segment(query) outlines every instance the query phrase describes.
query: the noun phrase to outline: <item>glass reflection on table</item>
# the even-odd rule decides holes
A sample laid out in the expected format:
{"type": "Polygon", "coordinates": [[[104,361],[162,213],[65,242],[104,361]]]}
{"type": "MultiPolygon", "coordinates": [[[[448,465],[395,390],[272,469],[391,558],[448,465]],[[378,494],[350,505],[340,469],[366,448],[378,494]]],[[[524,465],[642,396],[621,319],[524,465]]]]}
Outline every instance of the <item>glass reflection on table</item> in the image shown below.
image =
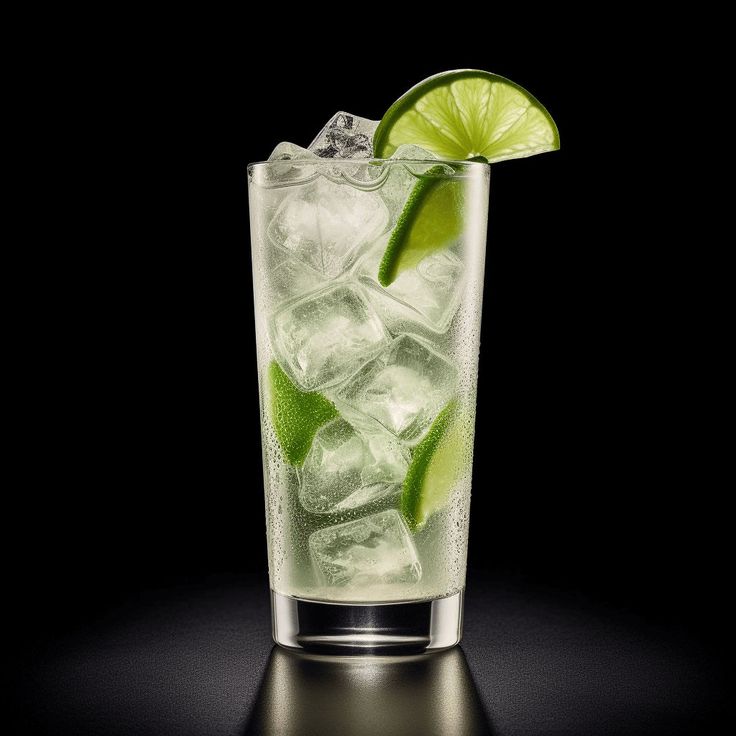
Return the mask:
{"type": "Polygon", "coordinates": [[[344,657],[304,654],[274,646],[245,734],[271,735],[328,736],[335,734],[342,736],[411,736],[415,734],[430,736],[491,734],[490,728],[463,652],[458,646],[445,652],[404,657],[373,656],[344,657]]]}

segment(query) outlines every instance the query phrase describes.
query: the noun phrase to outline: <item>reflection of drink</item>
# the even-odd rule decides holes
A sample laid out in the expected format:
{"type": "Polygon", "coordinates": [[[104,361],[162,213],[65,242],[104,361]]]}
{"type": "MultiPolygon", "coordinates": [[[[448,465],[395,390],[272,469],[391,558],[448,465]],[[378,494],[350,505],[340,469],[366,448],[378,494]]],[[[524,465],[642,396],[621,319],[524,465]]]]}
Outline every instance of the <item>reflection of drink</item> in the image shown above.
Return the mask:
{"type": "Polygon", "coordinates": [[[460,594],[464,584],[488,188],[488,166],[479,163],[445,164],[406,161],[364,162],[353,160],[336,161],[310,160],[257,164],[250,167],[253,255],[262,410],[271,584],[277,594],[312,600],[363,603],[422,601],[460,594]],[[379,272],[391,235],[411,193],[422,180],[449,190],[459,228],[446,246],[423,253],[385,288],[379,282],[379,272]]]}
{"type": "Polygon", "coordinates": [[[290,143],[279,143],[268,162],[249,166],[252,244],[274,639],[287,646],[319,649],[422,650],[452,646],[460,637],[466,558],[489,174],[488,162],[528,156],[558,148],[560,136],[548,112],[527,92],[507,79],[476,69],[439,73],[414,87],[389,108],[380,123],[338,112],[306,150],[290,143]]]}
{"type": "Polygon", "coordinates": [[[455,736],[462,734],[477,736],[491,733],[476,686],[461,647],[431,656],[387,657],[343,657],[319,656],[282,650],[276,646],[272,651],[244,734],[277,734],[287,736],[297,734],[318,734],[322,736],[375,736],[379,734],[420,734],[424,736],[455,736]]]}

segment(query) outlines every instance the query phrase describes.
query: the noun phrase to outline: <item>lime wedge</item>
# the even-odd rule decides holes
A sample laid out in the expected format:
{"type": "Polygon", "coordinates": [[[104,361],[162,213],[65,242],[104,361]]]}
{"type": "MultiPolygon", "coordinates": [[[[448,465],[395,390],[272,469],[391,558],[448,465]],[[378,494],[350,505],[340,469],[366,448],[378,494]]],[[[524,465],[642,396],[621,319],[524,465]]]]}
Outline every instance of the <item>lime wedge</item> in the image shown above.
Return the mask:
{"type": "Polygon", "coordinates": [[[292,465],[299,466],[303,463],[311,446],[315,434],[319,427],[340,414],[335,406],[319,392],[304,392],[294,385],[276,361],[272,361],[268,370],[271,417],[280,446],[287,461],[292,465]]]}
{"type": "Polygon", "coordinates": [[[418,145],[444,159],[459,160],[483,157],[490,163],[533,155],[559,149],[559,134],[554,121],[542,104],[523,88],[503,77],[481,70],[456,70],[437,74],[417,84],[392,105],[382,119],[374,135],[374,155],[378,158],[389,158],[402,143],[418,145]]]}
{"type": "Polygon", "coordinates": [[[426,522],[430,515],[445,505],[464,470],[469,467],[467,429],[463,423],[457,400],[452,400],[446,405],[433,422],[426,436],[416,447],[403,484],[401,500],[401,511],[410,529],[415,530],[426,522]]]}
{"type": "Polygon", "coordinates": [[[402,271],[414,267],[427,255],[446,246],[458,238],[462,231],[463,223],[462,217],[463,203],[461,181],[443,175],[447,165],[439,165],[428,170],[413,188],[393,230],[379,266],[378,281],[384,287],[389,286],[402,271]]]}

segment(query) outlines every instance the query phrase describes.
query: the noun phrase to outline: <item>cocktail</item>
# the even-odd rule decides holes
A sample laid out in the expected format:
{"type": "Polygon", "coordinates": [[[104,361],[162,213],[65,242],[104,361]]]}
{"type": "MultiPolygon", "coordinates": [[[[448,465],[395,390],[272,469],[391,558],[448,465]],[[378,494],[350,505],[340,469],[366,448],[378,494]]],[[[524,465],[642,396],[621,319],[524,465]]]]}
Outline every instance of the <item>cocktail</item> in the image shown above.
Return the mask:
{"type": "Polygon", "coordinates": [[[522,88],[487,72],[461,71],[436,75],[411,90],[391,107],[380,123],[342,112],[335,115],[307,149],[282,142],[267,162],[249,165],[249,190],[268,543],[274,638],[281,645],[318,651],[410,652],[446,648],[460,640],[465,579],[490,162],[557,149],[557,130],[545,109],[522,88]]]}

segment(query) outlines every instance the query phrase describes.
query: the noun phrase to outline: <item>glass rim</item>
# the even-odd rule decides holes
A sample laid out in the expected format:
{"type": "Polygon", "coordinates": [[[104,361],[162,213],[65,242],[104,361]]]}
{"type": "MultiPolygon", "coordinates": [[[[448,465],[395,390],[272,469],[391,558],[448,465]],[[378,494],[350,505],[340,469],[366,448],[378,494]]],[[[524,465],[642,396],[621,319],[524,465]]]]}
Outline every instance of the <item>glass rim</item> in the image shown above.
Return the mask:
{"type": "Polygon", "coordinates": [[[436,165],[443,164],[456,166],[479,167],[489,167],[490,163],[468,160],[440,159],[418,159],[372,158],[325,158],[312,159],[281,159],[250,162],[246,166],[249,171],[256,167],[282,166],[286,164],[311,165],[343,165],[370,164],[384,164],[388,163],[399,164],[423,164],[436,165]]]}

